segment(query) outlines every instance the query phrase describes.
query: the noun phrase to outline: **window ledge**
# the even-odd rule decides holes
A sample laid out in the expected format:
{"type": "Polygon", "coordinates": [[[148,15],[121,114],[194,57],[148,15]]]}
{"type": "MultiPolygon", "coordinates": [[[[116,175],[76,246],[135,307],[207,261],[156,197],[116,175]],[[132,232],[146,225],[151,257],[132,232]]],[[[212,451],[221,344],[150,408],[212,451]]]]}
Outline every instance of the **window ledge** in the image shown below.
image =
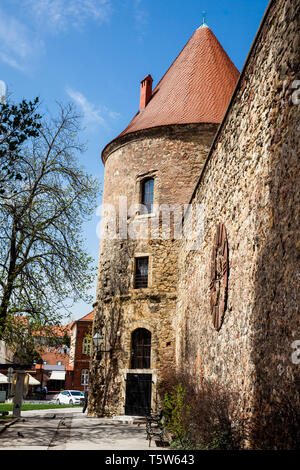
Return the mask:
{"type": "Polygon", "coordinates": [[[145,214],[135,215],[135,218],[138,219],[143,219],[152,218],[158,216],[158,214],[156,213],[152,213],[148,214],[145,214]]]}

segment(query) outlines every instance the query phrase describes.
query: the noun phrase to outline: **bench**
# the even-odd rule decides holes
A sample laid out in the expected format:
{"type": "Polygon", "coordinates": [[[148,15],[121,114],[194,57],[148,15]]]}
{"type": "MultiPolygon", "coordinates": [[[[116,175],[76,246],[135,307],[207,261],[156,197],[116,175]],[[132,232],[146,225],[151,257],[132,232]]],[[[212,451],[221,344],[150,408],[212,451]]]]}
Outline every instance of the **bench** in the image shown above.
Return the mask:
{"type": "Polygon", "coordinates": [[[156,443],[160,446],[164,446],[166,444],[163,439],[164,437],[164,429],[162,421],[163,419],[163,415],[162,410],[161,412],[157,414],[153,414],[151,413],[146,416],[146,432],[147,436],[146,439],[149,440],[149,446],[150,448],[152,439],[154,439],[156,443]]]}

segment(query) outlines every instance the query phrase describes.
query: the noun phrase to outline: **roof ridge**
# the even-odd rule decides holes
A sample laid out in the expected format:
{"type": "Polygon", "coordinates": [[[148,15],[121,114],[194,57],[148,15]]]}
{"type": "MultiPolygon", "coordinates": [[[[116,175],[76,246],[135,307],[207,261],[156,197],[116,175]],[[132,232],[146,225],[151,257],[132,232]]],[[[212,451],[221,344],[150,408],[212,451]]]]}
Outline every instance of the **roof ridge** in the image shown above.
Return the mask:
{"type": "Polygon", "coordinates": [[[92,311],[87,314],[84,316],[75,321],[75,322],[80,321],[82,321],[86,318],[92,315],[93,317],[94,311],[93,309],[92,311]]]}

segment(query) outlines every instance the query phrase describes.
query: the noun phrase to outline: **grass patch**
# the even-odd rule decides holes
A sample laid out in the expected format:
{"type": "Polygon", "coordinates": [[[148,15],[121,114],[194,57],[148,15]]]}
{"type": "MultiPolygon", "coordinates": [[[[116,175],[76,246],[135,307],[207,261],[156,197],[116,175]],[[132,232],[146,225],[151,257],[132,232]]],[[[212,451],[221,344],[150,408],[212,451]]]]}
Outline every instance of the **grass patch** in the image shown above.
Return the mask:
{"type": "MultiPolygon", "coordinates": [[[[24,404],[23,402],[21,410],[23,411],[36,410],[56,409],[67,408],[81,408],[81,406],[79,405],[68,405],[48,404],[30,404],[28,403],[24,404]]],[[[10,404],[0,404],[0,411],[13,411],[13,405],[12,403],[10,404]]]]}

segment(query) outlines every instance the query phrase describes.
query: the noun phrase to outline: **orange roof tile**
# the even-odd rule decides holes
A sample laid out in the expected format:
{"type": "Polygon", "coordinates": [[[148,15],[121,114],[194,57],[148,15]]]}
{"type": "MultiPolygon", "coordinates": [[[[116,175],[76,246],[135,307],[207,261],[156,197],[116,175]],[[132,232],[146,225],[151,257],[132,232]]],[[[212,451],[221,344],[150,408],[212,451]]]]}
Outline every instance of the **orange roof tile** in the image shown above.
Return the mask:
{"type": "Polygon", "coordinates": [[[239,76],[239,72],[209,27],[203,26],[196,30],[194,34],[153,91],[152,97],[144,109],[135,116],[128,126],[119,136],[148,128],[173,124],[198,123],[221,123],[239,76]]]}
{"type": "Polygon", "coordinates": [[[94,315],[94,311],[91,312],[83,317],[75,321],[93,321],[94,315]]]}

